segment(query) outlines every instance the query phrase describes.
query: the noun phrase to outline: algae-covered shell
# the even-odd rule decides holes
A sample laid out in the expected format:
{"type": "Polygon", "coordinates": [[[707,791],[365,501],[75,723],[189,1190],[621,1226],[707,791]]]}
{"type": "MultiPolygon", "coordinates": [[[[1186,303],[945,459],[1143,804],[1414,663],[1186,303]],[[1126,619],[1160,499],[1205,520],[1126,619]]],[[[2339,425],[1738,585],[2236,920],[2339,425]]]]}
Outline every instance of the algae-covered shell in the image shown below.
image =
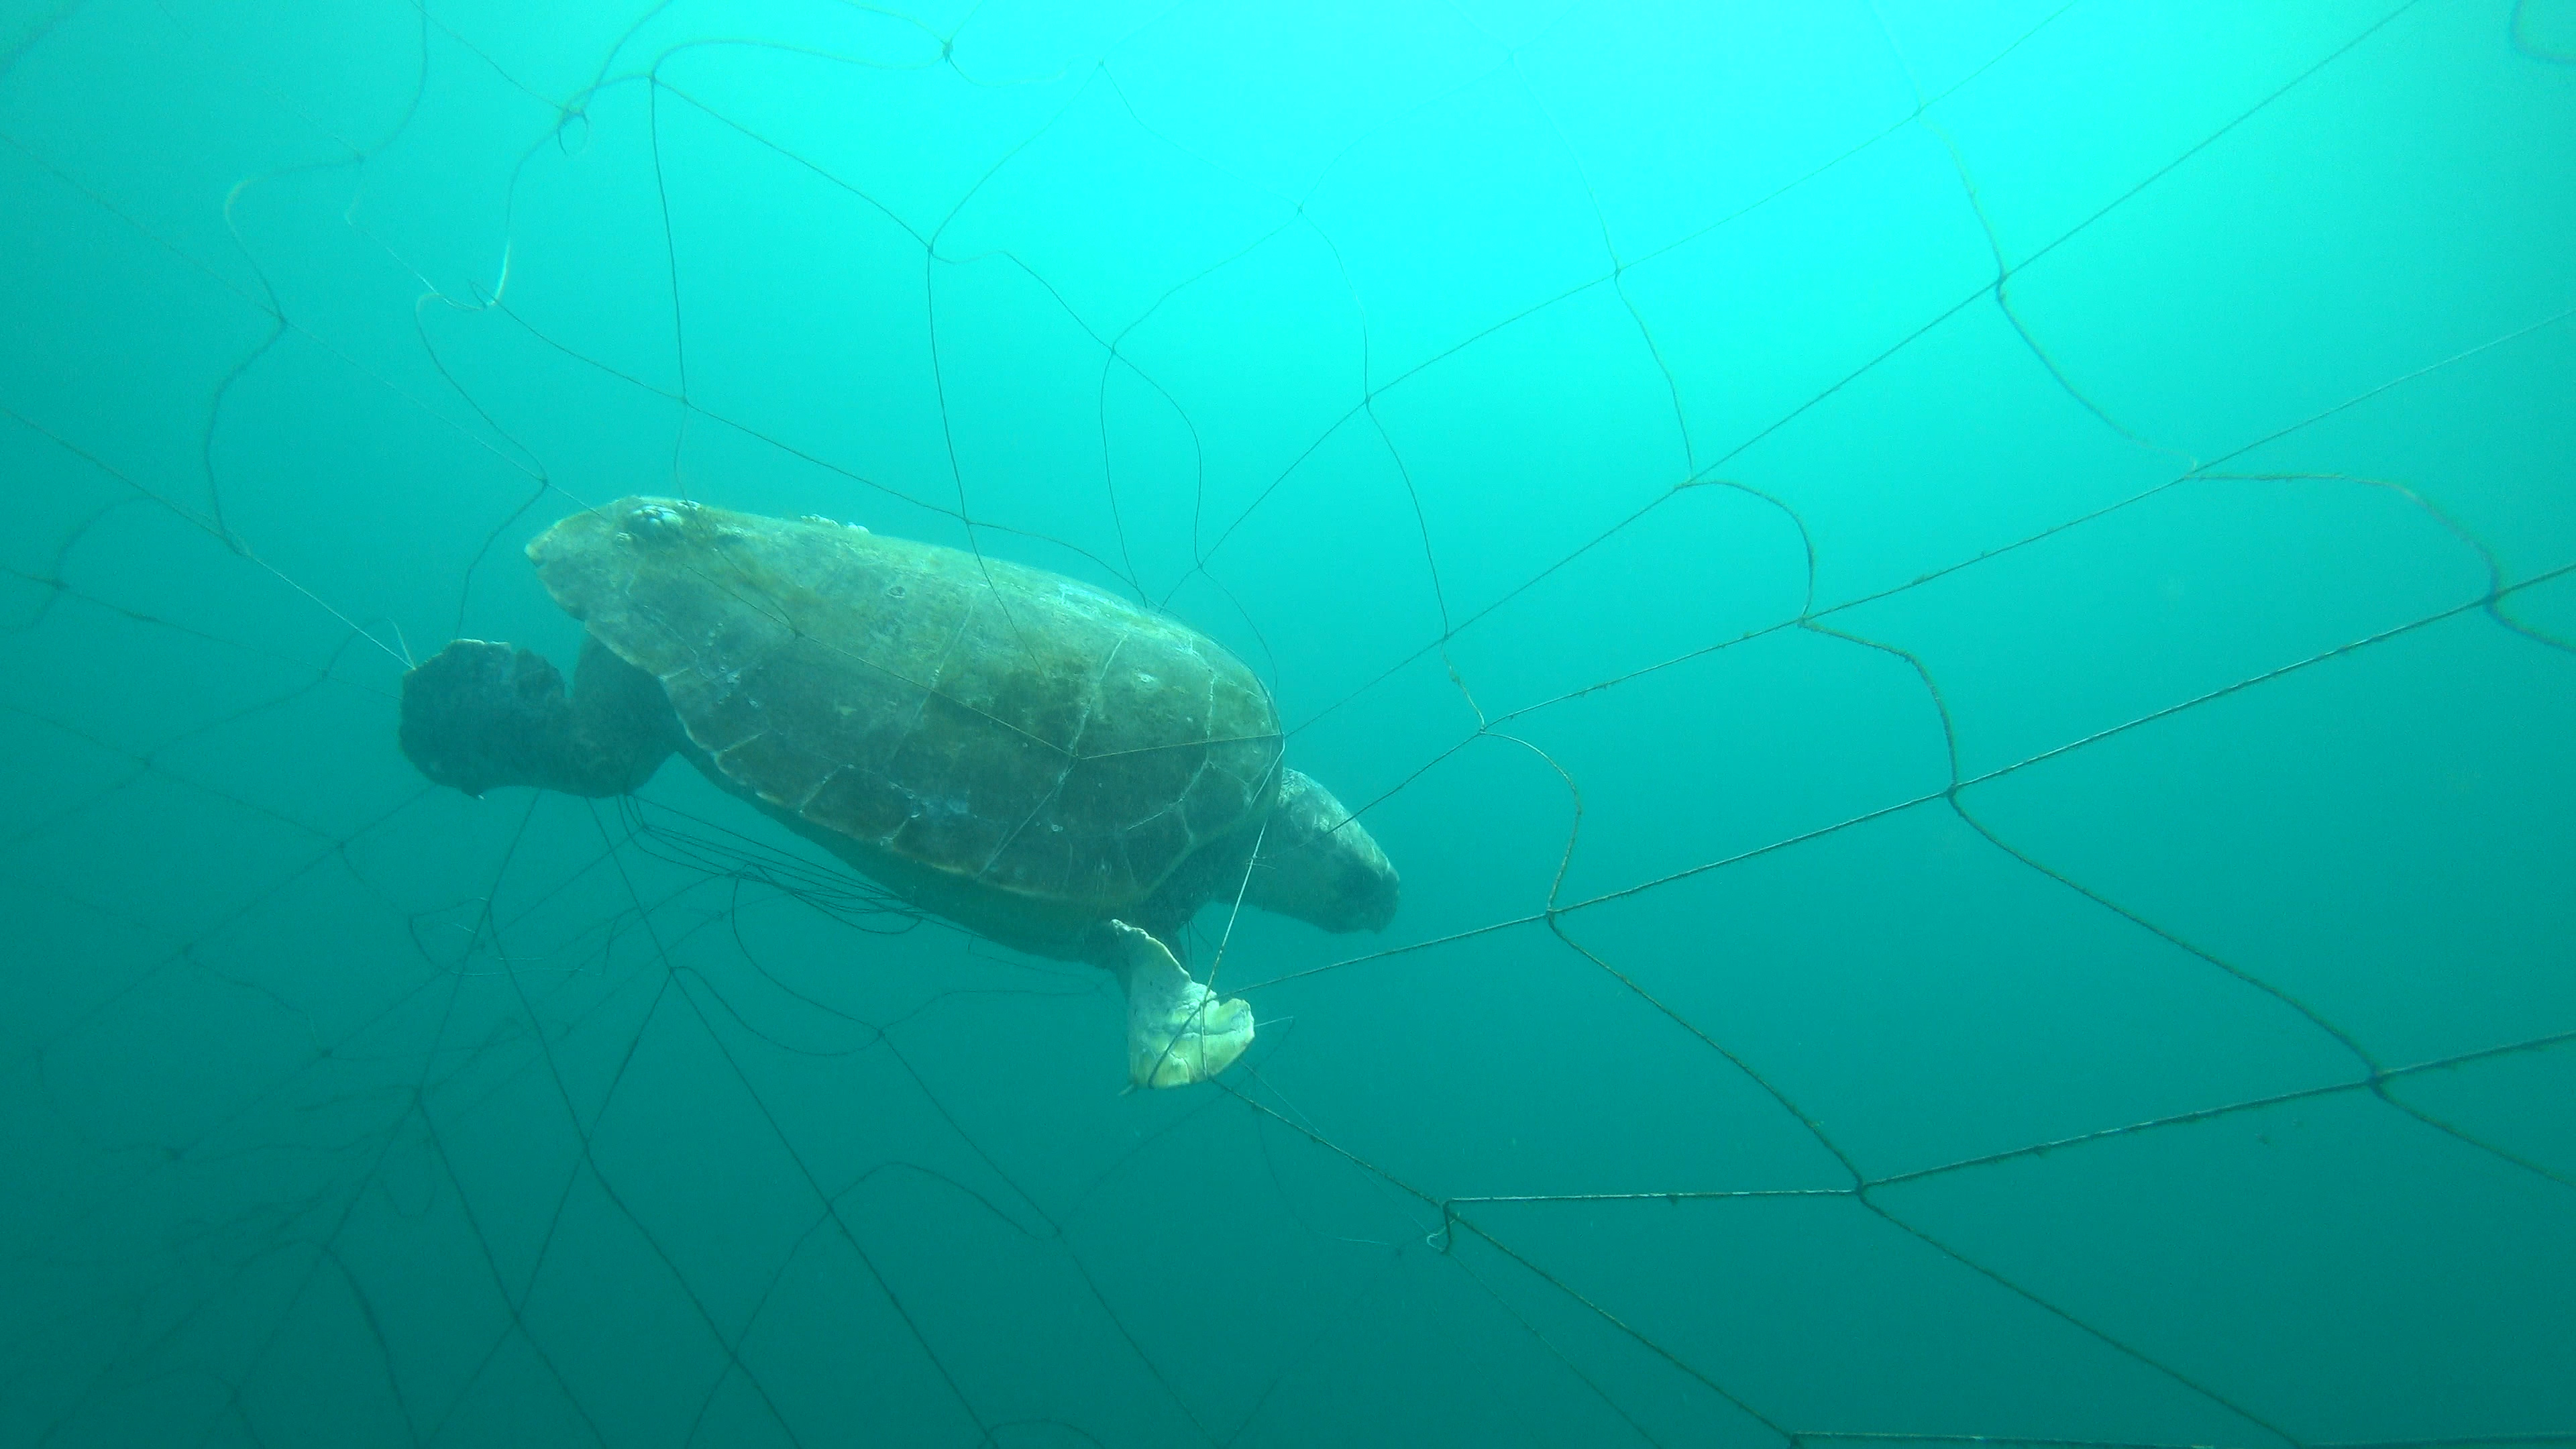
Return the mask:
{"type": "Polygon", "coordinates": [[[998,893],[1065,923],[1129,914],[1196,853],[1259,822],[1275,794],[1282,738],[1269,693],[1239,660],[1197,632],[1083,583],[1021,565],[817,519],[772,519],[667,499],[631,498],[563,520],[528,548],[552,597],[618,656],[660,679],[689,739],[726,779],[774,810],[874,848],[897,875],[955,893],[998,893]]]}

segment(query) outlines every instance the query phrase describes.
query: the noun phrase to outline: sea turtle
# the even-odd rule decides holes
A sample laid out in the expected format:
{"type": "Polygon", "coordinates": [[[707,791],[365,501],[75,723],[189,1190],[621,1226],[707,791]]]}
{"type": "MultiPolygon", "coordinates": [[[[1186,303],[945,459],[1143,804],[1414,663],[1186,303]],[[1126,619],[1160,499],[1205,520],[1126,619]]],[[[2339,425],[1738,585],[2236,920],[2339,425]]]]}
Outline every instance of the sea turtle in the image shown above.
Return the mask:
{"type": "Polygon", "coordinates": [[[571,690],[543,657],[507,644],[460,638],[404,676],[400,733],[402,750],[429,780],[470,793],[526,785],[597,797],[635,791],[671,753],[916,906],[1019,950],[1111,968],[1127,991],[1131,1082],[1159,1088],[1222,1072],[1253,1039],[1248,1006],[1215,998],[1178,963],[1179,932],[1210,899],[1241,900],[1336,931],[1383,929],[1397,907],[1399,878],[1370,834],[1325,788],[1284,765],[1277,712],[1262,682],[1214,640],[1087,584],[1034,568],[817,518],[771,519],[673,499],[633,497],[562,519],[526,549],[553,601],[588,627],[571,690]]]}

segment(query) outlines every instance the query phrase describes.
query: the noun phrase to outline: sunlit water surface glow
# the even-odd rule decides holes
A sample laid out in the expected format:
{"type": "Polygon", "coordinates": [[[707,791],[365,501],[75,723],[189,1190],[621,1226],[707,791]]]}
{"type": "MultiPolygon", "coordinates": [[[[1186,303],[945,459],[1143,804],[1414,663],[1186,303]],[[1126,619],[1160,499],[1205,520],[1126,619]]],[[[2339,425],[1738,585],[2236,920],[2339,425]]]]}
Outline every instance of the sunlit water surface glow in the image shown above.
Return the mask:
{"type": "Polygon", "coordinates": [[[1834,1444],[1988,1436],[2157,1445],[2576,1438],[2576,10],[2568,1],[1709,5],[592,6],[87,0],[0,15],[1,732],[0,1441],[30,1444],[1834,1444]],[[518,550],[555,517],[632,492],[846,520],[1066,572],[1173,612],[1254,664],[1292,725],[1288,758],[1359,807],[1406,877],[1389,934],[1338,938],[1271,916],[1202,916],[1191,956],[1261,1014],[1255,1051],[1215,1086],[1126,1096],[1115,984],[924,923],[674,764],[633,802],[430,789],[393,748],[402,664],[460,633],[576,653],[518,550]]]}

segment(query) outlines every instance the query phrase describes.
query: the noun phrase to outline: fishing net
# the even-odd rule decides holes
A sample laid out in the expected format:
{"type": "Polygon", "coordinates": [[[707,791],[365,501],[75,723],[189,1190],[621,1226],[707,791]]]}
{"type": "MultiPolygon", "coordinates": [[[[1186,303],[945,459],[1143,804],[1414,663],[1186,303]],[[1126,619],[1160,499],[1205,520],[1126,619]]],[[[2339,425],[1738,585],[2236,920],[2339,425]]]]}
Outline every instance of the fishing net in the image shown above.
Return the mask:
{"type": "Polygon", "coordinates": [[[0,27],[0,159],[10,204],[0,725],[7,738],[3,1437],[22,1443],[2060,1443],[2137,1445],[2576,1442],[2576,990],[2570,833],[2576,730],[2576,264],[2576,11],[2553,3],[1523,8],[694,6],[543,20],[473,2],[281,16],[181,0],[38,7],[0,27]],[[1181,616],[1252,662],[1282,702],[1291,760],[1353,805],[1405,873],[1405,910],[1377,939],[1210,911],[1187,951],[1260,1014],[1256,1048],[1215,1085],[1122,1096],[1118,995],[1105,972],[1011,955],[907,909],[676,768],[625,801],[430,789],[393,749],[400,670],[455,634],[575,651],[517,552],[553,518],[633,492],[840,518],[1074,574],[1181,616]]]}

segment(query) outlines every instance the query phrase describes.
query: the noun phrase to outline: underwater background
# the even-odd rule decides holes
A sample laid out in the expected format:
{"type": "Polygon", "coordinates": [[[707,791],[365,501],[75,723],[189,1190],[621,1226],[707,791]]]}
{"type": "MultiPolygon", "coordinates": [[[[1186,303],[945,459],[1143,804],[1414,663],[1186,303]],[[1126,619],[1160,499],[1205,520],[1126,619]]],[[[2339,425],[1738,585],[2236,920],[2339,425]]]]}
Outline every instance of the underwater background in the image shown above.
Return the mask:
{"type": "Polygon", "coordinates": [[[1683,1445],[2576,1443],[2576,5],[2566,0],[1711,4],[607,4],[24,0],[0,9],[0,918],[0,1443],[35,1445],[1683,1445]],[[1298,766],[1352,804],[1404,874],[1404,909],[1379,937],[1202,915],[1190,955],[1260,1014],[1255,1048],[1216,1084],[1128,1094],[1113,980],[920,922],[676,763],[630,801],[432,788],[394,747],[404,664],[461,635],[577,652],[520,552],[552,520],[630,493],[840,519],[1069,573],[1170,613],[1226,644],[1272,685],[1298,766]]]}

